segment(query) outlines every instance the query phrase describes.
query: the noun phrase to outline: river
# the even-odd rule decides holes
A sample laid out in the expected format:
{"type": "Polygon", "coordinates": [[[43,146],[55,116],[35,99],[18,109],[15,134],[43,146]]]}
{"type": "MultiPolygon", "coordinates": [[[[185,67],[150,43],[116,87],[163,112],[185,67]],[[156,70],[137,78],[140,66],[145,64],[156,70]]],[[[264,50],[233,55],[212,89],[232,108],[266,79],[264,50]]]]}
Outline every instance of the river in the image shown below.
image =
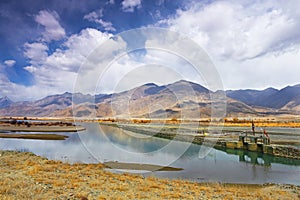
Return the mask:
{"type": "MultiPolygon", "coordinates": [[[[282,158],[250,152],[228,150],[227,152],[218,150],[212,148],[206,149],[202,146],[188,143],[152,137],[130,132],[117,128],[105,126],[101,126],[93,123],[84,123],[83,125],[87,130],[76,133],[59,133],[70,137],[66,140],[54,141],[50,141],[22,139],[0,139],[0,148],[3,150],[8,150],[29,151],[48,158],[72,163],[76,162],[91,163],[114,161],[130,163],[140,163],[160,165],[168,165],[174,167],[184,168],[182,171],[158,171],[154,172],[138,171],[129,171],[136,173],[141,173],[145,176],[153,175],[158,177],[179,178],[202,182],[250,183],[256,184],[267,183],[279,183],[300,185],[300,161],[291,159],[282,158]]],[[[117,170],[111,170],[115,172],[122,172],[117,170]]]]}

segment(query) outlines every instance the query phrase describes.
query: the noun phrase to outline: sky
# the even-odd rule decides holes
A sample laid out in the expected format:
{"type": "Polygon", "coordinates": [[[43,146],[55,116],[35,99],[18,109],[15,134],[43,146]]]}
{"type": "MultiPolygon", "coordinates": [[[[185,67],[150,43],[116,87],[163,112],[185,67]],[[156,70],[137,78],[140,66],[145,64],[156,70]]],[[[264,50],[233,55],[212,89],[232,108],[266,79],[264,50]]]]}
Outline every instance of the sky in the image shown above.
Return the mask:
{"type": "Polygon", "coordinates": [[[7,96],[14,101],[39,99],[48,95],[67,92],[100,93],[109,93],[122,91],[147,82],[153,82],[159,85],[171,83],[180,79],[184,79],[199,83],[211,89],[264,89],[270,87],[280,89],[289,85],[295,85],[300,83],[300,11],[300,4],[298,0],[246,0],[237,1],[231,0],[189,0],[185,1],[175,0],[155,0],[151,1],[141,0],[77,0],[54,0],[50,1],[42,0],[0,0],[0,97],[7,96]],[[194,52],[201,52],[198,61],[205,60],[206,64],[198,64],[198,72],[190,61],[194,52]],[[181,43],[181,36],[187,38],[181,43]]]}

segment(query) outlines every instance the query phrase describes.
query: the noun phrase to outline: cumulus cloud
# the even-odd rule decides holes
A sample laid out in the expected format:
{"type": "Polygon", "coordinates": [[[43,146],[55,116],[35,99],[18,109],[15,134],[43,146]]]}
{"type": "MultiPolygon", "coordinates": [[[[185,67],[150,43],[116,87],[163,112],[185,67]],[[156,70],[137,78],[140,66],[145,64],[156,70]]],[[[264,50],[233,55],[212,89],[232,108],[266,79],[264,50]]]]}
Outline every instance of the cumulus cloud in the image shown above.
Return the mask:
{"type": "Polygon", "coordinates": [[[35,42],[37,43],[25,43],[24,46],[24,56],[29,59],[29,61],[31,64],[38,65],[43,63],[46,59],[48,55],[47,50],[48,52],[48,47],[46,44],[35,42]]]}
{"type": "Polygon", "coordinates": [[[5,60],[4,63],[6,66],[11,67],[15,65],[16,61],[14,60],[5,60]]]}
{"type": "Polygon", "coordinates": [[[141,5],[142,1],[140,0],[124,0],[124,2],[123,0],[121,4],[122,6],[122,10],[125,12],[134,12],[135,8],[138,9],[142,8],[141,7],[141,5]]]}
{"type": "Polygon", "coordinates": [[[48,42],[51,41],[55,40],[53,41],[59,40],[65,37],[66,34],[65,31],[60,24],[58,20],[59,20],[59,16],[58,15],[55,11],[51,12],[45,10],[41,10],[38,15],[35,16],[35,21],[43,26],[44,26],[45,29],[43,33],[42,32],[43,40],[44,40],[48,42]]]}
{"type": "MultiPolygon", "coordinates": [[[[195,72],[188,62],[184,61],[185,57],[196,58],[193,44],[189,42],[182,45],[178,38],[154,33],[152,36],[147,30],[142,39],[147,50],[142,52],[132,52],[114,60],[114,56],[131,48],[128,42],[134,46],[137,42],[135,37],[126,38],[126,42],[117,36],[91,28],[82,29],[79,33],[66,37],[55,12],[41,11],[35,20],[45,27],[42,41],[24,44],[24,56],[29,60],[29,65],[23,68],[33,75],[35,81],[33,86],[23,86],[10,82],[4,73],[0,73],[0,79],[1,93],[16,99],[28,99],[28,93],[34,99],[41,98],[49,94],[62,93],[66,91],[73,91],[75,82],[78,86],[78,92],[90,93],[97,92],[113,92],[128,89],[147,82],[155,82],[159,84],[164,84],[181,79],[191,80],[213,89],[209,83],[214,81],[214,77],[206,77],[204,73],[195,72]],[[49,51],[48,41],[58,40],[65,37],[62,45],[53,51],[49,51]],[[50,27],[57,27],[62,30],[57,33],[50,27]],[[170,49],[165,51],[161,48],[150,48],[160,46],[170,49]]],[[[157,24],[185,34],[206,50],[213,60],[224,84],[226,89],[253,88],[258,88],[262,89],[269,86],[280,87],[284,85],[299,83],[300,68],[297,64],[300,56],[300,23],[299,4],[295,1],[255,1],[249,4],[244,1],[217,1],[207,4],[199,3],[195,1],[183,9],[179,9],[175,15],[161,21],[157,24]]],[[[97,23],[107,31],[115,30],[110,22],[103,21],[103,11],[100,9],[87,14],[84,19],[97,23]]],[[[141,7],[141,1],[122,1],[122,9],[126,12],[131,12],[141,7]]],[[[206,62],[205,58],[202,63],[204,67],[206,62]]]]}
{"type": "Polygon", "coordinates": [[[114,28],[112,23],[107,21],[105,21],[102,19],[103,15],[103,11],[104,10],[100,9],[99,10],[91,12],[84,16],[84,20],[85,19],[89,21],[94,22],[100,25],[102,26],[100,27],[103,27],[105,31],[116,31],[116,29],[114,28]]]}
{"type": "MultiPolygon", "coordinates": [[[[68,91],[73,91],[75,82],[78,75],[78,71],[83,63],[87,60],[88,56],[100,45],[105,41],[109,40],[113,35],[90,28],[82,30],[80,33],[71,35],[63,44],[61,48],[56,49],[53,53],[49,54],[47,53],[48,49],[47,45],[43,43],[26,43],[24,46],[24,54],[31,64],[23,68],[25,70],[31,73],[34,78],[34,85],[30,86],[23,86],[10,82],[6,76],[2,73],[1,82],[3,88],[2,93],[16,100],[24,100],[37,99],[52,94],[62,93],[68,91]]],[[[94,65],[89,68],[82,70],[84,72],[92,71],[97,69],[97,65],[94,65]]],[[[95,85],[95,82],[91,81],[86,81],[90,79],[85,79],[86,85],[95,85]]]]}
{"type": "Polygon", "coordinates": [[[172,29],[181,32],[186,33],[216,57],[225,59],[230,58],[238,60],[250,59],[272,52],[280,52],[285,49],[293,48],[295,45],[299,45],[300,39],[300,34],[298,30],[300,25],[300,21],[299,14],[294,14],[297,12],[290,12],[291,9],[295,11],[300,8],[300,4],[292,4],[287,9],[285,0],[271,3],[268,1],[256,1],[248,5],[242,1],[238,3],[229,1],[217,1],[204,6],[200,3],[194,2],[187,10],[178,10],[175,17],[159,22],[165,24],[172,29]]]}
{"type": "Polygon", "coordinates": [[[191,38],[207,51],[213,60],[222,79],[226,88],[230,89],[249,88],[258,88],[262,89],[271,86],[280,88],[286,85],[299,83],[299,79],[294,75],[300,73],[300,69],[298,65],[297,57],[300,57],[300,32],[298,31],[300,26],[299,2],[294,0],[290,1],[254,1],[250,3],[246,1],[240,1],[238,2],[229,0],[227,1],[214,1],[208,4],[194,1],[184,9],[179,9],[175,15],[160,21],[156,24],[185,34],[191,38]]]}
{"type": "Polygon", "coordinates": [[[65,50],[57,49],[55,52],[48,56],[45,62],[46,65],[66,71],[77,72],[79,68],[91,53],[101,44],[105,41],[112,37],[112,34],[104,33],[95,29],[88,28],[82,30],[79,34],[75,34],[69,37],[67,41],[62,45],[66,48],[65,50]]]}
{"type": "Polygon", "coordinates": [[[299,84],[299,79],[300,69],[298,64],[300,55],[300,51],[289,51],[284,53],[279,56],[272,54],[270,54],[251,59],[246,60],[242,62],[235,60],[230,59],[226,60],[214,60],[218,70],[227,89],[265,89],[269,87],[274,87],[280,89],[288,85],[294,85],[299,84]]]}
{"type": "Polygon", "coordinates": [[[137,55],[131,55],[134,53],[125,54],[120,57],[112,62],[106,70],[98,77],[96,91],[98,93],[111,93],[120,92],[148,83],[154,83],[159,85],[163,85],[171,83],[182,79],[191,80],[196,77],[197,83],[201,77],[197,76],[197,72],[193,71],[191,65],[184,61],[176,55],[166,52],[159,50],[147,50],[147,54],[139,59],[132,59],[137,55]]]}
{"type": "MultiPolygon", "coordinates": [[[[107,69],[102,72],[104,73],[95,80],[99,83],[97,90],[97,93],[110,93],[123,91],[146,83],[153,82],[159,85],[166,84],[182,79],[188,80],[200,83],[205,86],[215,89],[208,81],[202,78],[202,74],[207,75],[207,69],[211,70],[210,66],[212,63],[207,62],[208,56],[202,51],[194,48],[197,45],[185,37],[181,38],[181,36],[174,32],[169,32],[162,29],[143,29],[141,30],[131,31],[123,33],[122,37],[127,38],[126,41],[132,45],[127,45],[126,54],[121,54],[116,60],[112,60],[107,69]],[[203,67],[201,73],[189,62],[195,62],[203,67]],[[136,43],[136,37],[142,38],[146,39],[145,43],[138,45],[136,43]],[[204,59],[203,60],[199,59],[199,56],[204,59]],[[147,49],[139,49],[144,47],[147,49]],[[203,61],[203,65],[199,63],[203,61]]],[[[219,82],[215,80],[213,80],[214,84],[219,82]]],[[[213,76],[217,75],[213,72],[213,76]]]]}
{"type": "Polygon", "coordinates": [[[11,82],[8,78],[5,72],[4,68],[5,67],[0,64],[0,89],[1,87],[0,93],[0,97],[8,96],[11,100],[15,101],[24,100],[29,100],[34,99],[37,97],[43,97],[43,95],[48,94],[44,91],[46,90],[39,90],[42,89],[37,86],[28,87],[11,82]],[[27,94],[32,94],[32,96],[30,95],[27,94]]]}

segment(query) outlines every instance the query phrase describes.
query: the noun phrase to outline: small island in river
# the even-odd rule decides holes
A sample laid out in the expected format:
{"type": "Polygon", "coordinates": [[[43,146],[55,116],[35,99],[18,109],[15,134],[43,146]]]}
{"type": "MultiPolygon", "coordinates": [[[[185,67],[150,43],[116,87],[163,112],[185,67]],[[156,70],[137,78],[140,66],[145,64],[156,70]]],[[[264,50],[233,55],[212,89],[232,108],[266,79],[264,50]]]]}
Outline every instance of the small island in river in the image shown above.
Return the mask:
{"type": "Polygon", "coordinates": [[[26,118],[22,119],[14,118],[9,118],[7,119],[5,118],[0,120],[0,138],[4,138],[27,139],[50,140],[64,140],[69,137],[65,135],[54,134],[50,132],[73,132],[82,131],[86,129],[81,126],[76,125],[70,122],[54,121],[33,120],[29,120],[26,118]],[[25,133],[20,134],[19,132],[29,132],[32,134],[23,134],[25,133]],[[48,134],[44,134],[45,131],[48,134]]]}

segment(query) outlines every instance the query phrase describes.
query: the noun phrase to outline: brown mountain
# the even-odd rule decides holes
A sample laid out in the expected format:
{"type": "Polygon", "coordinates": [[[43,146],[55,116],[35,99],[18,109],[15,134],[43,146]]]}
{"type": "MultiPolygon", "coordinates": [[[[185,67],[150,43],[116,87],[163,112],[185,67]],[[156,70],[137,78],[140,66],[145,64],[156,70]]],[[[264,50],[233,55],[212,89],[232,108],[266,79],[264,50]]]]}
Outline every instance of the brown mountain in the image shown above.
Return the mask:
{"type": "Polygon", "coordinates": [[[230,91],[226,91],[226,95],[229,97],[245,103],[251,106],[256,107],[262,107],[267,108],[276,112],[298,114],[300,113],[300,84],[298,85],[288,86],[280,90],[277,90],[273,88],[269,88],[261,91],[257,90],[242,90],[230,91]]]}
{"type": "Polygon", "coordinates": [[[150,83],[123,92],[111,94],[86,95],[79,93],[74,94],[68,93],[52,95],[36,101],[30,102],[10,102],[4,106],[0,106],[0,116],[29,116],[70,117],[74,116],[79,117],[115,117],[124,118],[135,117],[168,118],[191,118],[208,117],[212,115],[212,110],[215,117],[223,117],[223,108],[226,109],[226,116],[247,116],[285,114],[295,114],[300,108],[300,102],[298,94],[298,85],[291,88],[285,88],[281,90],[269,89],[261,91],[249,90],[226,91],[227,98],[224,91],[213,92],[198,84],[182,80],[171,84],[160,86],[150,83]]]}

